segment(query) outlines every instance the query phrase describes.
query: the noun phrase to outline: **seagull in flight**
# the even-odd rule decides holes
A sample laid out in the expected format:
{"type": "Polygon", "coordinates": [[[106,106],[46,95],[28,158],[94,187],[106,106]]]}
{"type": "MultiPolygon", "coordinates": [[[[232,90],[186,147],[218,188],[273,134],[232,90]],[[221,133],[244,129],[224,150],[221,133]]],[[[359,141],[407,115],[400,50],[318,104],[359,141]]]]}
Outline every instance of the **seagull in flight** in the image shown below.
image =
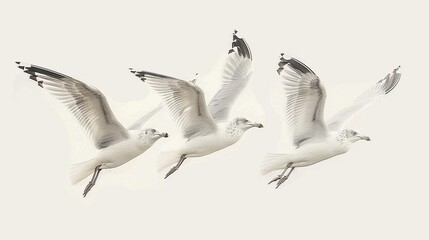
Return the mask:
{"type": "Polygon", "coordinates": [[[183,136],[187,141],[177,149],[167,152],[162,153],[160,166],[161,170],[175,163],[177,164],[169,170],[165,177],[166,178],[179,169],[186,158],[201,157],[212,153],[227,147],[237,142],[247,130],[254,127],[261,128],[264,126],[260,123],[253,122],[241,117],[235,118],[228,123],[222,124],[228,119],[230,110],[235,100],[248,83],[252,72],[252,56],[248,45],[244,39],[240,38],[236,35],[237,31],[234,31],[233,36],[232,47],[229,51],[222,72],[222,85],[207,106],[203,90],[195,84],[195,81],[187,81],[155,73],[130,69],[133,74],[134,74],[151,87],[162,97],[173,118],[179,127],[183,136]]]}
{"type": "Polygon", "coordinates": [[[34,65],[17,62],[19,68],[30,75],[30,79],[34,80],[40,87],[46,90],[64,104],[76,118],[80,124],[89,135],[98,151],[94,158],[88,161],[82,163],[74,164],[71,169],[71,180],[74,185],[93,173],[92,178],[84,190],[84,198],[95,184],[101,170],[104,169],[114,168],[126,163],[143,153],[148,149],[161,137],[168,137],[168,133],[163,133],[151,128],[141,129],[145,122],[159,110],[157,108],[153,110],[133,124],[130,128],[126,129],[118,122],[111,110],[104,95],[99,90],[80,81],[68,76],[49,69],[34,65]]]}
{"type": "Polygon", "coordinates": [[[308,67],[305,64],[294,58],[286,58],[281,54],[278,71],[286,96],[285,106],[286,112],[286,120],[293,143],[296,148],[295,153],[289,154],[269,154],[266,162],[263,167],[262,172],[264,174],[277,170],[283,170],[283,172],[268,183],[277,182],[277,188],[290,177],[289,176],[296,167],[305,167],[347,152],[353,143],[360,140],[370,141],[369,137],[361,134],[351,129],[344,129],[344,126],[353,116],[378,99],[393,90],[400,80],[401,75],[398,71],[400,67],[395,69],[383,79],[379,81],[372,87],[364,92],[354,101],[352,105],[340,111],[326,122],[324,119],[324,107],[327,94],[318,76],[308,67]]]}

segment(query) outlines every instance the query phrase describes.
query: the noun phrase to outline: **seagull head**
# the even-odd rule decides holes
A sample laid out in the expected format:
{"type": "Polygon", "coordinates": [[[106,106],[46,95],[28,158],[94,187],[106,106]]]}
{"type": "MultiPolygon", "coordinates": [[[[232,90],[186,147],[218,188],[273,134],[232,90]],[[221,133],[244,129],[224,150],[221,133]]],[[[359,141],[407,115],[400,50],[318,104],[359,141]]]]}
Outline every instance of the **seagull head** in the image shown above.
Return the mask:
{"type": "Polygon", "coordinates": [[[263,125],[260,123],[249,121],[248,119],[244,118],[235,118],[232,122],[231,124],[235,126],[237,128],[242,130],[243,132],[251,128],[255,127],[259,128],[263,128],[263,125]]]}
{"type": "Polygon", "coordinates": [[[360,134],[359,133],[355,131],[350,129],[346,129],[345,131],[344,129],[345,136],[349,142],[353,143],[360,140],[370,141],[370,138],[367,136],[360,134]]]}
{"type": "Polygon", "coordinates": [[[146,140],[155,141],[162,137],[166,138],[168,137],[168,133],[163,133],[151,128],[149,128],[141,131],[140,137],[146,140]]]}

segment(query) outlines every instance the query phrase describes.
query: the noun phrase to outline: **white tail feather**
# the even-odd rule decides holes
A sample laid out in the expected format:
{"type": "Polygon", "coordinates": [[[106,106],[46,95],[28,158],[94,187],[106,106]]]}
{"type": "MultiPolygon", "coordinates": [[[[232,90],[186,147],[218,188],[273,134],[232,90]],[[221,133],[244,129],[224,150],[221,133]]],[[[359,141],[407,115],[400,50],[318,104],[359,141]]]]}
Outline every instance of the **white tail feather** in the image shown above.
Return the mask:
{"type": "Polygon", "coordinates": [[[70,179],[73,185],[74,184],[75,184],[86,178],[88,176],[92,174],[97,165],[97,163],[94,158],[91,160],[85,162],[74,164],[71,166],[70,171],[70,179]]]}
{"type": "Polygon", "coordinates": [[[162,171],[163,170],[169,166],[179,161],[181,156],[180,153],[175,150],[171,151],[168,151],[159,153],[158,162],[158,171],[162,171]]]}
{"type": "Polygon", "coordinates": [[[296,159],[295,155],[291,154],[268,154],[262,166],[261,173],[264,175],[272,171],[284,169],[287,165],[288,163],[292,162],[296,159]]]}

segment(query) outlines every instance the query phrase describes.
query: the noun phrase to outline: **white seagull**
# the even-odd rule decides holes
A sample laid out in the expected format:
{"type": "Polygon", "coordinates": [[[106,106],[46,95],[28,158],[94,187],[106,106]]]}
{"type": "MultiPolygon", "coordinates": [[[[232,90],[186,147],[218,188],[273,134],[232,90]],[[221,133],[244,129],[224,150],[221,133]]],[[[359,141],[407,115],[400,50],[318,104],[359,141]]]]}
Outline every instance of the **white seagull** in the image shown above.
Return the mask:
{"type": "Polygon", "coordinates": [[[307,66],[295,58],[286,58],[281,54],[278,71],[286,94],[285,108],[286,110],[286,119],[291,136],[296,149],[295,153],[291,154],[269,154],[267,160],[262,170],[263,175],[275,170],[284,169],[281,174],[269,182],[269,184],[278,180],[276,189],[285,181],[296,167],[305,167],[347,152],[353,143],[360,140],[370,141],[370,137],[362,135],[351,129],[342,129],[348,120],[363,109],[374,102],[379,98],[389,93],[399,82],[401,75],[398,71],[399,67],[395,69],[383,79],[377,82],[376,85],[362,93],[353,103],[352,105],[340,111],[325,123],[324,116],[324,107],[327,94],[318,76],[307,66]],[[290,168],[288,174],[285,172],[290,168]]]}
{"type": "Polygon", "coordinates": [[[99,150],[94,158],[85,162],[72,165],[71,178],[73,184],[77,183],[93,173],[93,177],[84,190],[84,198],[95,184],[99,174],[102,169],[114,168],[124,164],[143,153],[148,149],[161,137],[168,137],[168,134],[159,132],[154,129],[142,129],[143,124],[153,115],[158,111],[158,108],[153,110],[133,124],[129,129],[125,129],[117,120],[111,110],[104,96],[99,90],[73,78],[57,72],[38,66],[16,62],[19,68],[30,75],[30,79],[36,81],[39,86],[45,89],[63,103],[73,114],[81,125],[92,139],[95,146],[99,150]]]}
{"type": "Polygon", "coordinates": [[[222,82],[222,86],[215,95],[207,106],[206,103],[204,93],[195,83],[195,81],[186,81],[171,77],[155,73],[130,69],[135,75],[148,84],[161,95],[174,120],[175,120],[182,132],[183,136],[187,141],[177,149],[169,152],[164,152],[161,156],[161,161],[160,166],[161,170],[170,165],[177,163],[165,176],[165,179],[179,168],[186,158],[204,156],[227,147],[235,143],[241,138],[245,131],[253,127],[263,128],[262,124],[250,121],[244,118],[236,118],[225,125],[218,124],[228,119],[231,106],[239,94],[248,83],[252,70],[252,56],[249,48],[245,40],[236,36],[236,30],[233,35],[232,49],[229,50],[226,63],[223,68],[222,82]]]}

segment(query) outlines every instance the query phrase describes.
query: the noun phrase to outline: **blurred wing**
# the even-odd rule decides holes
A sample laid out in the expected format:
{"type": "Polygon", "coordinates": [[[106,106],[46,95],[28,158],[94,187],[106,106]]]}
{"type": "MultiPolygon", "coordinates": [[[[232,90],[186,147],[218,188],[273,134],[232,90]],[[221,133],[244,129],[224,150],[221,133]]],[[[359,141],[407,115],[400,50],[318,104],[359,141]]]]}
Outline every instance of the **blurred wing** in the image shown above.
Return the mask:
{"type": "Polygon", "coordinates": [[[113,114],[103,94],[98,89],[89,86],[75,79],[60,73],[41,67],[34,65],[25,65],[17,62],[19,68],[29,75],[31,79],[37,82],[39,86],[45,89],[60,100],[73,114],[77,119],[81,125],[89,134],[95,145],[99,149],[104,148],[128,138],[128,132],[117,120],[113,114]]]}
{"type": "Polygon", "coordinates": [[[213,119],[208,112],[203,91],[193,83],[155,73],[144,71],[136,71],[131,68],[131,72],[133,73],[143,81],[149,84],[153,89],[159,93],[164,100],[171,114],[181,130],[184,137],[189,139],[194,137],[207,135],[216,131],[217,126],[213,119]]]}
{"type": "Polygon", "coordinates": [[[134,123],[129,127],[127,128],[130,130],[139,130],[143,128],[144,124],[148,121],[160,111],[163,107],[162,103],[149,112],[147,113],[142,117],[134,123]]]}
{"type": "Polygon", "coordinates": [[[316,74],[304,64],[295,58],[285,59],[282,54],[277,71],[282,81],[286,95],[286,102],[285,106],[286,110],[286,119],[289,129],[292,134],[292,139],[295,146],[299,146],[303,142],[311,138],[319,136],[324,136],[327,132],[324,120],[324,106],[326,98],[326,92],[321,82],[316,74]]]}
{"type": "Polygon", "coordinates": [[[327,121],[327,125],[329,130],[339,130],[355,115],[368,106],[375,102],[379,98],[384,96],[394,89],[400,80],[401,74],[397,72],[399,68],[394,69],[392,73],[388,74],[385,78],[377,82],[376,85],[362,93],[353,103],[352,105],[348,107],[343,109],[333,116],[327,121]]]}
{"type": "Polygon", "coordinates": [[[223,79],[221,87],[208,104],[208,109],[211,115],[216,122],[220,122],[225,120],[228,118],[230,110],[236,99],[247,84],[250,78],[252,71],[252,57],[250,49],[245,40],[236,36],[236,31],[233,35],[232,49],[230,49],[225,63],[223,67],[222,77],[223,79]]]}

